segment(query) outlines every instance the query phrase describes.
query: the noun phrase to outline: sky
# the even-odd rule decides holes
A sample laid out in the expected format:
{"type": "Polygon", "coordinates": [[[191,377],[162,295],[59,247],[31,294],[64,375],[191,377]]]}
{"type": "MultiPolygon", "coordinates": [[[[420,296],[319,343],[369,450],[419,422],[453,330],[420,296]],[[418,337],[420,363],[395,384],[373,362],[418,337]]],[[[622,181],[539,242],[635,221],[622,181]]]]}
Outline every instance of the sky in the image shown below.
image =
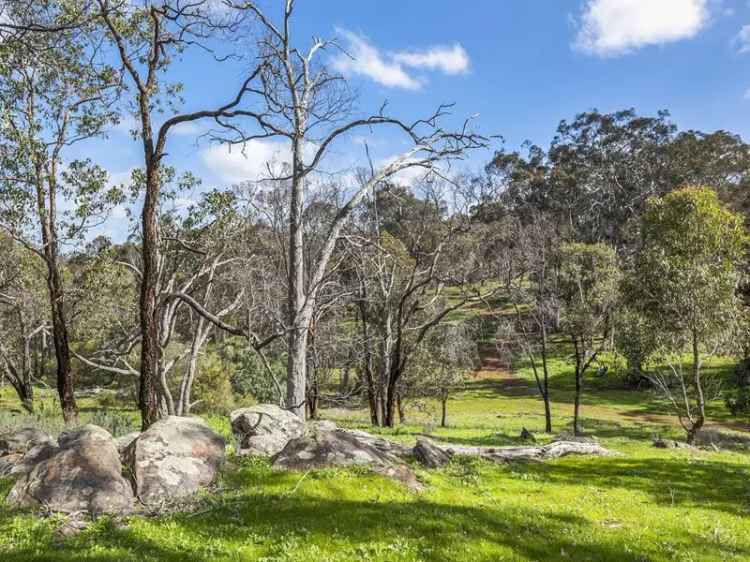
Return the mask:
{"type": "MultiPolygon", "coordinates": [[[[517,149],[526,139],[545,147],[553,137],[559,121],[594,108],[606,112],[632,107],[645,116],[667,108],[680,129],[729,130],[750,140],[750,0],[429,0],[299,0],[293,26],[299,46],[307,46],[313,37],[335,37],[352,57],[334,51],[324,54],[324,61],[346,76],[358,93],[358,114],[372,114],[387,100],[389,112],[408,120],[428,115],[441,103],[453,103],[451,122],[455,127],[471,115],[480,133],[503,136],[506,148],[517,149]]],[[[254,142],[242,152],[198,140],[201,124],[180,128],[170,139],[167,162],[182,171],[190,170],[203,180],[202,189],[227,187],[244,179],[258,179],[268,161],[284,160],[288,150],[276,141],[254,142]]],[[[185,110],[201,109],[229,99],[243,78],[243,67],[217,64],[205,57],[190,57],[175,64],[174,77],[184,83],[185,110]]],[[[143,158],[139,145],[129,137],[127,119],[105,139],[79,149],[109,169],[113,182],[124,181],[143,158]]],[[[324,166],[333,173],[365,164],[363,136],[351,135],[336,146],[324,166]]],[[[377,162],[386,162],[404,149],[404,140],[388,130],[365,135],[377,162]]],[[[124,214],[118,209],[100,232],[121,239],[124,214]]],[[[463,166],[469,171],[478,170],[490,159],[492,149],[472,155],[463,166]]],[[[280,11],[279,0],[260,0],[270,15],[280,11]]],[[[235,46],[251,51],[250,41],[235,46]]]]}

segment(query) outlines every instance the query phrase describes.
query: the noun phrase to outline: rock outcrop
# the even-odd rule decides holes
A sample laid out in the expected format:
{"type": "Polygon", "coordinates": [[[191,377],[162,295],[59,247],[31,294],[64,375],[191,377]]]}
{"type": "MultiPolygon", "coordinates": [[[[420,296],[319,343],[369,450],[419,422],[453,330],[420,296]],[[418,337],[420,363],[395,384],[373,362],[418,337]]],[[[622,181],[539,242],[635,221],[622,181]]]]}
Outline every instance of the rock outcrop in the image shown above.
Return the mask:
{"type": "Polygon", "coordinates": [[[305,423],[291,412],[271,404],[263,404],[233,411],[230,416],[232,430],[239,443],[238,455],[245,456],[261,456],[270,457],[280,452],[291,439],[302,437],[306,431],[305,423]]]}
{"type": "Polygon", "coordinates": [[[94,425],[88,425],[76,430],[62,433],[59,438],[59,446],[43,443],[29,450],[22,460],[26,472],[18,479],[8,495],[7,501],[11,506],[27,508],[43,508],[54,512],[100,514],[122,514],[130,512],[133,507],[133,493],[130,484],[122,477],[120,457],[112,437],[106,430],[94,425]]]}
{"type": "Polygon", "coordinates": [[[124,451],[123,457],[135,490],[136,495],[144,504],[149,505],[181,498],[194,494],[197,490],[214,482],[225,459],[225,443],[223,438],[215,432],[200,418],[169,416],[155,423],[131,442],[124,451]]]}
{"type": "Polygon", "coordinates": [[[413,450],[413,454],[417,461],[426,468],[433,469],[441,468],[449,463],[453,455],[450,451],[443,450],[430,440],[426,438],[419,437],[413,450]]]}
{"type": "Polygon", "coordinates": [[[411,469],[403,463],[399,457],[382,446],[386,442],[363,432],[352,432],[338,429],[334,431],[320,431],[292,439],[287,444],[272,460],[274,468],[289,470],[304,470],[339,467],[365,466],[380,474],[403,483],[413,490],[419,490],[423,488],[411,469]],[[382,441],[381,446],[377,446],[378,441],[382,441]],[[363,433],[370,439],[364,438],[363,433]]]}

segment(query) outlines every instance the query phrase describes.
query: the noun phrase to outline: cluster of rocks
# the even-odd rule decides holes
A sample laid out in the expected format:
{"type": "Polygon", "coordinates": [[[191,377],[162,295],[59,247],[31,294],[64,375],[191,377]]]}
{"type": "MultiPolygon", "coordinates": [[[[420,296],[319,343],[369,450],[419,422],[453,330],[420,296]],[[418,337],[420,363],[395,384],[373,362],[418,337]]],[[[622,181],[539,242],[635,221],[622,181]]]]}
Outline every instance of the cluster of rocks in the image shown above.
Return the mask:
{"type": "Polygon", "coordinates": [[[701,429],[695,436],[694,441],[692,445],[684,442],[661,438],[660,436],[656,436],[653,441],[653,446],[657,448],[671,449],[686,448],[690,449],[698,447],[717,450],[722,449],[746,451],[750,450],[750,436],[737,432],[724,430],[713,427],[701,429]]]}
{"type": "Polygon", "coordinates": [[[437,442],[424,437],[418,438],[415,447],[408,447],[364,432],[339,428],[332,422],[313,422],[307,425],[291,413],[273,405],[261,405],[235,411],[231,415],[232,430],[238,442],[238,454],[269,457],[274,468],[290,470],[305,470],[334,467],[366,466],[376,472],[404,483],[411,489],[418,490],[423,488],[406,461],[415,460],[426,468],[433,469],[446,465],[454,455],[477,456],[496,462],[510,462],[520,460],[546,460],[573,454],[603,456],[612,454],[597,443],[563,440],[540,447],[473,447],[437,442]]]}
{"type": "Polygon", "coordinates": [[[11,506],[38,509],[71,514],[126,514],[133,511],[137,500],[147,506],[159,505],[194,494],[198,489],[214,481],[225,458],[225,441],[200,419],[171,416],[160,420],[143,433],[129,435],[116,440],[103,428],[92,425],[61,433],[57,440],[36,429],[26,429],[0,436],[0,475],[17,478],[6,500],[11,506]]]}
{"type": "Polygon", "coordinates": [[[316,421],[306,424],[292,413],[274,405],[265,404],[233,411],[230,417],[233,432],[238,442],[237,454],[241,456],[262,456],[270,458],[273,467],[279,469],[304,471],[314,469],[337,467],[365,466],[382,475],[400,481],[415,491],[422,488],[413,471],[404,461],[411,449],[361,431],[343,430],[330,421],[316,421]]]}
{"type": "MultiPolygon", "coordinates": [[[[0,475],[16,478],[8,497],[9,505],[73,514],[128,514],[139,505],[159,507],[194,494],[197,490],[214,482],[225,459],[225,441],[199,418],[170,416],[155,423],[146,432],[129,434],[116,439],[101,427],[89,425],[60,434],[57,440],[36,429],[27,429],[0,436],[0,475]]],[[[499,463],[522,459],[543,460],[571,454],[605,455],[610,453],[595,443],[556,442],[540,447],[497,448],[464,446],[437,442],[421,436],[413,448],[361,431],[341,429],[329,421],[304,422],[292,413],[274,405],[263,404],[234,411],[230,417],[232,431],[237,439],[237,455],[267,457],[276,469],[304,471],[335,467],[364,467],[402,483],[412,490],[422,490],[422,485],[408,462],[414,460],[429,469],[441,468],[455,455],[479,456],[499,463]]]]}

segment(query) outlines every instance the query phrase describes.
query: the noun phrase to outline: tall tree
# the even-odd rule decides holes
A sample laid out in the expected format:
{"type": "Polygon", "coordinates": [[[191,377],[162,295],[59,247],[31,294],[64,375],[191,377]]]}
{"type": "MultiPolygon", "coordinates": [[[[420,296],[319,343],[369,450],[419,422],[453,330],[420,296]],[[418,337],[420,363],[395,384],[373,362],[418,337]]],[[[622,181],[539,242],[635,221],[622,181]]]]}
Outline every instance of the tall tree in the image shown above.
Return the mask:
{"type": "Polygon", "coordinates": [[[117,75],[102,59],[92,26],[84,23],[71,30],[67,29],[72,4],[10,2],[4,15],[7,21],[25,25],[32,22],[44,29],[62,28],[58,32],[32,31],[24,34],[22,39],[12,38],[0,43],[0,140],[0,201],[0,228],[42,258],[45,263],[52,330],[57,366],[57,387],[64,418],[67,423],[77,422],[78,412],[74,392],[65,291],[60,264],[61,242],[79,239],[86,228],[86,219],[102,211],[117,199],[117,190],[105,190],[107,174],[89,161],[74,161],[65,165],[66,150],[72,145],[100,135],[115,118],[112,106],[119,90],[117,75]],[[67,215],[59,211],[61,199],[74,203],[75,210],[67,215]]]}
{"type": "MultiPolygon", "coordinates": [[[[142,273],[140,285],[140,378],[139,401],[143,428],[147,428],[158,419],[160,350],[158,286],[159,280],[159,205],[169,138],[175,126],[204,119],[213,119],[225,124],[238,114],[240,105],[252,90],[251,86],[260,69],[250,73],[227,103],[216,108],[180,113],[175,105],[181,85],[169,82],[168,70],[176,58],[191,51],[211,52],[211,39],[221,33],[234,31],[237,21],[218,9],[213,0],[148,0],[135,5],[128,0],[95,0],[91,17],[102,25],[106,37],[114,48],[133,93],[132,108],[138,122],[136,133],[142,144],[144,173],[141,230],[142,273]],[[158,114],[167,109],[173,114],[157,126],[158,114]]],[[[216,60],[227,60],[227,56],[217,56],[216,60]]]]}
{"type": "Polygon", "coordinates": [[[299,47],[294,37],[292,22],[296,1],[284,0],[282,14],[278,23],[266,14],[256,2],[230,2],[226,4],[241,13],[252,15],[263,30],[257,48],[262,61],[260,74],[264,104],[252,118],[258,129],[258,134],[224,138],[227,143],[243,144],[252,138],[281,138],[289,145],[292,166],[270,178],[289,185],[287,289],[287,324],[288,354],[286,407],[304,418],[309,329],[313,318],[319,290],[326,277],[338,239],[353,210],[375,186],[406,168],[430,169],[438,162],[461,158],[467,151],[484,145],[484,139],[470,131],[468,122],[456,132],[447,131],[440,125],[449,108],[443,105],[427,118],[409,122],[385,115],[383,106],[378,114],[346,121],[353,108],[353,97],[344,78],[330,69],[320,58],[323,51],[338,49],[337,42],[315,39],[308,48],[299,47]],[[411,148],[376,169],[370,161],[371,175],[351,189],[328,224],[322,246],[315,260],[305,267],[304,213],[306,205],[306,187],[334,145],[358,129],[370,129],[381,126],[390,126],[403,133],[411,148]]]}
{"type": "Polygon", "coordinates": [[[685,188],[649,201],[641,222],[641,238],[633,273],[628,286],[630,300],[636,309],[648,322],[651,333],[659,344],[661,355],[669,365],[665,371],[654,373],[651,378],[669,401],[687,434],[687,439],[691,444],[704,424],[710,388],[703,367],[706,360],[735,342],[739,301],[738,289],[743,278],[741,266],[745,257],[748,240],[741,215],[733,213],[721,204],[716,193],[709,188],[685,188]],[[689,367],[684,365],[685,354],[690,357],[689,367]]]}

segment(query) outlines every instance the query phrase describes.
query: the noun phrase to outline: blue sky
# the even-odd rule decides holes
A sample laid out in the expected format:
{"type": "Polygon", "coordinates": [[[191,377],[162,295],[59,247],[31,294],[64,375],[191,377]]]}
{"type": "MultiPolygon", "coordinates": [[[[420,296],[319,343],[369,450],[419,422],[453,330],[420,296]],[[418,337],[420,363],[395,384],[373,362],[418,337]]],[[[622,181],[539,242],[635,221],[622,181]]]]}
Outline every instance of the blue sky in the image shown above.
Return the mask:
{"type": "MultiPolygon", "coordinates": [[[[632,107],[644,115],[668,108],[679,127],[705,130],[728,129],[750,140],[750,2],[744,0],[434,0],[299,0],[294,25],[298,42],[305,45],[313,35],[338,38],[356,60],[340,60],[332,52],[329,62],[344,72],[359,92],[360,112],[374,111],[387,99],[390,112],[407,119],[426,115],[440,103],[455,103],[456,120],[478,113],[477,125],[482,133],[502,135],[511,149],[528,139],[545,146],[553,136],[558,122],[587,109],[610,111],[632,107]]],[[[205,187],[225,187],[244,176],[255,174],[263,158],[284,158],[284,150],[275,144],[249,146],[246,159],[203,143],[196,146],[194,128],[186,128],[171,140],[169,163],[182,170],[191,170],[204,180],[205,187]]],[[[215,64],[205,58],[188,58],[175,67],[177,78],[185,83],[186,110],[227,100],[243,76],[241,67],[215,64]]],[[[120,181],[140,162],[139,146],[127,137],[127,124],[87,150],[120,181]]],[[[329,164],[331,170],[364,162],[362,147],[351,138],[337,146],[329,164]]],[[[369,141],[378,158],[386,159],[402,149],[399,139],[388,133],[372,136],[369,141]]],[[[478,169],[490,156],[477,153],[466,166],[478,169]]],[[[278,0],[263,0],[269,12],[280,9],[278,0]]],[[[107,231],[119,231],[116,215],[107,231]]]]}

